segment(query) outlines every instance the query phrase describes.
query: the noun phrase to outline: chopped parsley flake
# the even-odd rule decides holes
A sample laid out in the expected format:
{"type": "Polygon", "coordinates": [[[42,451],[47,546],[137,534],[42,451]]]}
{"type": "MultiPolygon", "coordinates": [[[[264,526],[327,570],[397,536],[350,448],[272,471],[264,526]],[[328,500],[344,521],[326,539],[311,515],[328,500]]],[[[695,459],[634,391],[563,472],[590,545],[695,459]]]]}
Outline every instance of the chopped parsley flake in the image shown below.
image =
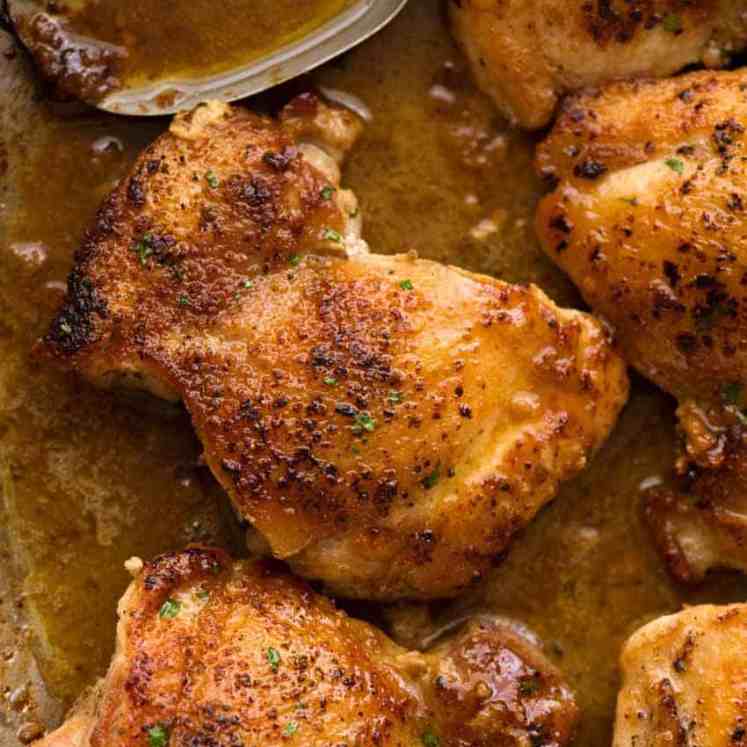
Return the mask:
{"type": "Polygon", "coordinates": [[[356,433],[361,433],[362,431],[373,432],[376,426],[376,421],[367,413],[358,413],[355,417],[355,424],[352,429],[356,433]]]}
{"type": "Polygon", "coordinates": [[[433,471],[422,480],[422,484],[424,488],[429,489],[433,488],[438,482],[440,478],[440,469],[438,465],[433,471]]]}
{"type": "Polygon", "coordinates": [[[683,25],[681,17],[678,15],[673,13],[667,15],[663,18],[662,25],[664,29],[668,32],[675,34],[681,33],[683,30],[683,25]]]}
{"type": "Polygon", "coordinates": [[[59,324],[59,329],[61,333],[68,336],[72,334],[72,328],[67,321],[64,321],[59,324]]]}
{"type": "Polygon", "coordinates": [[[519,693],[523,696],[530,696],[537,692],[539,684],[535,674],[530,677],[522,679],[519,685],[519,693]]]}
{"type": "Polygon", "coordinates": [[[399,286],[404,290],[413,290],[414,287],[412,281],[409,279],[405,279],[401,281],[400,280],[399,286]]]}
{"type": "Polygon", "coordinates": [[[167,599],[160,608],[159,613],[159,617],[163,619],[173,619],[178,615],[182,605],[177,601],[173,599],[167,599]]]}
{"type": "Polygon", "coordinates": [[[335,386],[337,383],[337,379],[333,377],[329,376],[328,376],[323,379],[325,385],[330,386],[335,386]]]}
{"type": "Polygon", "coordinates": [[[440,740],[438,736],[432,731],[429,727],[421,736],[421,740],[424,747],[440,747],[440,740]]]}
{"type": "Polygon", "coordinates": [[[701,309],[696,309],[696,317],[695,321],[697,329],[702,332],[708,331],[719,319],[729,313],[727,306],[720,301],[716,301],[714,305],[701,309]]]}
{"type": "Polygon", "coordinates": [[[180,295],[178,299],[178,304],[181,306],[186,306],[190,304],[189,297],[185,295],[180,295]]]}
{"type": "Polygon", "coordinates": [[[251,280],[245,280],[243,284],[244,289],[249,289],[253,288],[254,284],[255,283],[251,280]]]}
{"type": "Polygon", "coordinates": [[[333,229],[329,228],[325,228],[322,235],[324,240],[331,241],[338,243],[342,243],[343,239],[342,235],[337,231],[333,229]]]}
{"type": "Polygon", "coordinates": [[[142,266],[145,266],[147,262],[147,258],[153,254],[152,237],[151,233],[145,233],[142,238],[133,245],[132,249],[137,255],[142,266]]]}
{"type": "Polygon", "coordinates": [[[269,647],[267,650],[266,655],[268,661],[273,672],[277,672],[281,661],[281,657],[279,652],[273,647],[269,647]]]}
{"type": "Polygon", "coordinates": [[[206,601],[209,597],[209,592],[205,590],[200,590],[196,595],[198,599],[202,601],[206,601]]]}
{"type": "Polygon", "coordinates": [[[402,393],[396,390],[390,390],[387,399],[392,404],[398,404],[402,401],[403,397],[402,393]]]}
{"type": "Polygon", "coordinates": [[[205,177],[210,187],[214,189],[218,187],[220,183],[220,180],[212,170],[210,170],[206,173],[205,177]]]}
{"type": "Polygon", "coordinates": [[[217,561],[213,561],[210,566],[209,571],[214,575],[218,575],[223,570],[222,565],[218,562],[217,561]]]}
{"type": "Polygon", "coordinates": [[[169,733],[168,728],[161,724],[158,724],[149,728],[147,732],[148,736],[148,741],[149,747],[166,747],[169,740],[169,733]]]}
{"type": "Polygon", "coordinates": [[[684,170],[684,164],[682,160],[678,158],[670,158],[665,161],[666,165],[671,169],[677,173],[682,174],[684,170]]]}
{"type": "Polygon", "coordinates": [[[321,196],[323,200],[330,200],[336,191],[335,187],[329,186],[325,186],[321,191],[321,196]]]}
{"type": "Polygon", "coordinates": [[[289,737],[294,735],[298,730],[298,724],[293,721],[289,721],[285,726],[283,730],[283,735],[289,737]]]}
{"type": "Polygon", "coordinates": [[[301,255],[295,254],[294,254],[290,256],[289,261],[288,259],[289,263],[292,267],[295,267],[299,265],[302,259],[301,255]]]}
{"type": "Polygon", "coordinates": [[[737,382],[733,382],[724,386],[721,391],[722,401],[728,405],[739,405],[742,399],[743,388],[741,383],[737,382]]]}

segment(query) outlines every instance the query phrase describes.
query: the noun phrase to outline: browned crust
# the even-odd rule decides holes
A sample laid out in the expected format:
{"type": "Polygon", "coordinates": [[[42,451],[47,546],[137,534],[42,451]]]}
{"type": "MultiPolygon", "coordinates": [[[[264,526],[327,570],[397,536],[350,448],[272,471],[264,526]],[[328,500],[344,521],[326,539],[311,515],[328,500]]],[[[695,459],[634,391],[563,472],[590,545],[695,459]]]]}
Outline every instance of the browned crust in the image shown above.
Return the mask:
{"type": "Polygon", "coordinates": [[[666,30],[676,36],[683,32],[670,26],[673,16],[677,18],[677,25],[681,24],[681,14],[685,14],[688,24],[696,25],[707,21],[712,17],[718,6],[718,0],[631,0],[581,0],[580,5],[587,31],[599,47],[629,44],[640,30],[650,31],[665,24],[666,30]]]}
{"type": "Polygon", "coordinates": [[[231,560],[220,550],[193,546],[181,552],[165,554],[146,564],[123,598],[119,608],[118,648],[107,676],[83,708],[39,746],[138,747],[163,738],[173,747],[230,747],[251,743],[271,746],[292,743],[320,746],[355,743],[361,747],[399,747],[436,741],[445,747],[480,747],[487,744],[554,747],[568,743],[579,715],[572,694],[559,673],[532,644],[511,630],[508,623],[482,615],[425,655],[400,648],[373,627],[349,617],[275,564],[231,560]]]}
{"type": "Polygon", "coordinates": [[[575,280],[589,305],[614,324],[626,358],[644,374],[685,402],[690,396],[703,403],[720,403],[722,386],[745,379],[742,342],[747,325],[747,307],[743,290],[747,269],[742,233],[746,221],[739,195],[744,181],[745,125],[747,121],[747,78],[742,70],[731,73],[697,73],[665,81],[642,81],[615,84],[600,91],[588,91],[567,100],[554,130],[537,151],[537,171],[558,187],[539,204],[536,227],[546,253],[575,280]],[[588,211],[585,200],[605,178],[624,169],[666,159],[684,171],[681,179],[650,205],[644,197],[639,205],[612,198],[588,211]],[[706,179],[701,163],[716,163],[716,177],[726,181],[717,189],[706,179]]]}
{"type": "Polygon", "coordinates": [[[183,400],[204,445],[207,462],[240,511],[262,533],[277,556],[290,559],[298,573],[327,581],[338,593],[382,598],[449,596],[480,577],[517,533],[554,494],[559,482],[576,473],[607,434],[628,394],[624,367],[604,328],[580,313],[559,309],[536,288],[517,286],[409,257],[362,256],[345,259],[330,250],[349,221],[342,204],[329,196],[329,181],[292,138],[300,132],[318,139],[331,129],[340,152],[349,146],[351,129],[311,96],[288,107],[280,123],[228,108],[207,107],[178,118],[168,134],[146,149],[103,207],[78,256],[67,299],[40,351],[105,387],[127,378],[163,397],[183,400]]]}
{"type": "Polygon", "coordinates": [[[246,281],[284,265],[312,239],[319,245],[318,234],[324,226],[339,231],[345,220],[334,202],[323,199],[322,190],[329,182],[303,159],[290,136],[277,123],[239,108],[227,109],[217,121],[211,121],[192,144],[167,134],[143,151],[129,177],[122,180],[100,209],[76,256],[76,267],[70,277],[67,297],[47,336],[43,350],[57,358],[74,364],[76,355],[111,334],[132,344],[146,325],[151,330],[186,327],[194,331],[214,322],[215,316],[235,303],[235,294],[246,281]],[[179,231],[181,205],[174,194],[189,184],[203,184],[212,170],[219,182],[207,200],[200,201],[200,214],[188,217],[196,229],[185,234],[179,231]],[[109,309],[106,299],[129,276],[142,287],[137,296],[137,314],[126,317],[109,309]],[[289,210],[282,200],[290,184],[299,189],[300,209],[289,210]],[[131,251],[112,252],[115,245],[131,251]],[[183,294],[190,303],[179,305],[183,294]]]}

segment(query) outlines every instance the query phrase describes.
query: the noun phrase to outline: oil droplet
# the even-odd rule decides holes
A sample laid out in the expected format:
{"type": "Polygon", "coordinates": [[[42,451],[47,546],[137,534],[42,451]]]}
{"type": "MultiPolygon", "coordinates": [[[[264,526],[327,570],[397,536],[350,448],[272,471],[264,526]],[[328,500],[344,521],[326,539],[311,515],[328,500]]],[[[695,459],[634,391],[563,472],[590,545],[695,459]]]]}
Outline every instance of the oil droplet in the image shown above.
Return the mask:
{"type": "Polygon", "coordinates": [[[661,476],[657,475],[653,475],[645,478],[640,482],[638,487],[639,491],[643,492],[662,485],[664,481],[661,476]]]}
{"type": "Polygon", "coordinates": [[[124,152],[124,145],[121,139],[114,136],[106,135],[98,138],[93,142],[91,148],[95,154],[99,155],[107,153],[120,153],[124,152]]]}
{"type": "Polygon", "coordinates": [[[434,84],[429,91],[429,96],[434,99],[443,103],[450,104],[448,105],[455,103],[456,97],[454,93],[444,86],[439,84],[434,84]]]}
{"type": "Polygon", "coordinates": [[[10,245],[11,252],[28,266],[33,269],[37,269],[42,266],[47,259],[48,255],[48,249],[42,242],[18,242],[10,245]]]}

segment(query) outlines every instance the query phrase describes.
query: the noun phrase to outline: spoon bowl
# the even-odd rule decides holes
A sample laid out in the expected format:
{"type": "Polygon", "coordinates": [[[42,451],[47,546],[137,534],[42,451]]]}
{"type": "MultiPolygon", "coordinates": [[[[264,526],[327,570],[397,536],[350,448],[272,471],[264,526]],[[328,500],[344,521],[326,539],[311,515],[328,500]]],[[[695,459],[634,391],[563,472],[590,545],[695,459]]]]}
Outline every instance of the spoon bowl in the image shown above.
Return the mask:
{"type": "Polygon", "coordinates": [[[68,95],[72,94],[103,110],[122,115],[143,116],[160,116],[188,109],[208,99],[232,101],[258,93],[311,70],[357,45],[378,31],[395,17],[408,0],[350,0],[341,11],[300,37],[274,48],[270,52],[216,73],[200,74],[199,70],[179,75],[166,73],[144,84],[118,80],[112,71],[127,55],[126,50],[74,32],[62,21],[41,10],[38,0],[8,0],[8,11],[19,37],[28,48],[44,75],[54,81],[68,95]]]}

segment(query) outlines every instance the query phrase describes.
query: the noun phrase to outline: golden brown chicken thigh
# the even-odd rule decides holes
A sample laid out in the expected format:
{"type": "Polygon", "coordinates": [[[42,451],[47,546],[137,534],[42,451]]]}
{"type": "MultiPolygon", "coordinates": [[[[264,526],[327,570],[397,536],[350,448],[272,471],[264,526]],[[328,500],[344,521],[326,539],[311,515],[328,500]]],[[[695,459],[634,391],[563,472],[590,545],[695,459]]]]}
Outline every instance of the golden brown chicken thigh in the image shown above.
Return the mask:
{"type": "Polygon", "coordinates": [[[534,646],[511,629],[507,623],[482,615],[425,653],[400,648],[378,630],[337,610],[332,603],[286,573],[263,562],[231,561],[221,550],[191,548],[160,557],[140,569],[120,603],[116,650],[108,673],[59,730],[38,743],[39,747],[215,747],[291,745],[381,747],[502,745],[558,747],[570,741],[578,715],[572,695],[555,669],[534,646]]]}
{"type": "Polygon", "coordinates": [[[726,606],[703,605],[689,608],[679,613],[657,619],[637,631],[625,645],[621,659],[623,681],[618,700],[613,747],[654,747],[696,745],[700,747],[736,747],[747,744],[747,714],[744,706],[747,699],[747,605],[737,604],[726,606]]]}
{"type": "Polygon", "coordinates": [[[328,150],[339,156],[351,142],[349,116],[306,96],[284,111],[281,124],[219,104],[176,119],[169,132],[147,149],[101,210],[76,260],[67,298],[44,343],[47,354],[103,386],[128,383],[185,403],[205,448],[205,458],[241,513],[260,533],[254,538],[305,576],[321,579],[338,594],[380,599],[451,596],[480,575],[515,534],[554,495],[559,482],[580,470],[611,428],[628,392],[623,362],[610,346],[606,329],[586,314],[557,308],[538,288],[511,285],[412,257],[370,255],[357,235],[360,218],[353,196],[339,188],[339,171],[328,150]]]}
{"type": "Polygon", "coordinates": [[[745,442],[747,363],[747,184],[747,72],[697,73],[666,81],[616,84],[598,93],[585,93],[568,101],[554,131],[538,151],[539,171],[558,185],[541,203],[536,224],[546,252],[570,275],[591,307],[612,322],[626,358],[644,374],[677,398],[685,447],[677,466],[682,477],[681,496],[657,490],[649,497],[648,516],[673,572],[683,580],[698,580],[710,566],[728,566],[747,570],[747,446],[745,442]]]}
{"type": "Polygon", "coordinates": [[[504,114],[524,127],[539,128],[548,124],[560,98],[566,93],[624,78],[668,76],[690,64],[703,62],[711,68],[727,63],[731,53],[747,45],[747,7],[743,0],[450,0],[453,31],[469,60],[478,83],[494,100],[504,114]]]}

